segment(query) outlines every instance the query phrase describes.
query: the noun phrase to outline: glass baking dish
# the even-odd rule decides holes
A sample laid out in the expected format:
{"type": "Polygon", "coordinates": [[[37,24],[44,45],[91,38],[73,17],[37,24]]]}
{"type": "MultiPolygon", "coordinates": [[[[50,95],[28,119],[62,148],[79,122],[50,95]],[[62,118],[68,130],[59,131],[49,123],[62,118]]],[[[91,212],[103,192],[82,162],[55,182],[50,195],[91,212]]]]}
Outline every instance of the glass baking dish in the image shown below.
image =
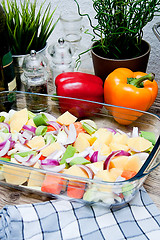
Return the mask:
{"type": "MultiPolygon", "coordinates": [[[[139,177],[123,181],[112,182],[102,181],[98,179],[92,179],[70,175],[65,173],[55,172],[34,167],[30,167],[7,161],[0,160],[0,184],[27,191],[36,192],[39,194],[66,199],[73,201],[79,201],[88,204],[100,204],[104,205],[108,208],[120,208],[133,199],[137,192],[144,182],[149,173],[155,169],[160,164],[159,145],[156,145],[149,155],[152,159],[151,163],[145,172],[139,177]],[[47,190],[42,191],[42,185],[47,174],[50,177],[47,190]],[[13,176],[16,181],[12,182],[13,176]]],[[[132,131],[133,127],[137,127],[140,131],[149,131],[154,133],[157,141],[159,137],[160,127],[160,121],[159,117],[153,114],[136,110],[94,102],[77,99],[58,96],[21,92],[9,92],[0,92],[0,112],[7,112],[11,109],[16,110],[20,110],[26,108],[34,113],[45,112],[52,114],[56,118],[60,116],[63,112],[68,111],[78,118],[78,120],[86,119],[87,118],[94,121],[97,124],[98,128],[112,128],[127,134],[127,133],[132,131]]]]}

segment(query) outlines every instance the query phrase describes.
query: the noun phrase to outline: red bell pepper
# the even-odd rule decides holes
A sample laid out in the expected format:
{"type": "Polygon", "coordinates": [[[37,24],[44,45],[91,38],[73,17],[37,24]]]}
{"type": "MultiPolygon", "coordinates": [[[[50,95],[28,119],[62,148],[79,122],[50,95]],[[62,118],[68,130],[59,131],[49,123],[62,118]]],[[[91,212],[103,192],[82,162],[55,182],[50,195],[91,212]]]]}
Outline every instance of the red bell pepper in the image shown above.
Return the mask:
{"type": "MultiPolygon", "coordinates": [[[[55,82],[57,95],[60,96],[64,96],[70,98],[75,98],[92,101],[99,102],[103,103],[102,102],[104,101],[103,96],[104,92],[103,87],[103,83],[102,79],[94,75],[85,73],[77,72],[66,72],[61,74],[60,74],[56,77],[55,82]]],[[[93,111],[98,112],[101,107],[101,105],[95,105],[97,104],[83,102],[72,99],[67,99],[67,101],[63,99],[59,99],[59,103],[61,110],[61,112],[69,111],[77,116],[77,117],[90,116],[93,111]]]]}

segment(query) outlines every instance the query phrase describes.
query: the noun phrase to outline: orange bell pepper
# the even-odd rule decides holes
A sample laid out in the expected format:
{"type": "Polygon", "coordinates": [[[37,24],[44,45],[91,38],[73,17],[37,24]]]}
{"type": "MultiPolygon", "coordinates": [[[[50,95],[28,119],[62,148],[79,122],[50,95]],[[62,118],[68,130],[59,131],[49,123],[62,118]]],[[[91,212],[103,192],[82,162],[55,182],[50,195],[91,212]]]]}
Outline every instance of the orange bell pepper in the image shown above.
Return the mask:
{"type": "MultiPolygon", "coordinates": [[[[125,68],[116,68],[113,72],[109,74],[104,83],[104,99],[105,103],[118,106],[135,109],[143,111],[147,111],[151,106],[155,100],[157,96],[158,92],[158,86],[154,78],[154,74],[151,73],[147,75],[146,73],[142,72],[133,72],[129,69],[125,68]]],[[[127,109],[120,108],[110,107],[108,109],[110,110],[116,121],[123,125],[127,125],[131,123],[144,113],[136,111],[127,109]]]]}

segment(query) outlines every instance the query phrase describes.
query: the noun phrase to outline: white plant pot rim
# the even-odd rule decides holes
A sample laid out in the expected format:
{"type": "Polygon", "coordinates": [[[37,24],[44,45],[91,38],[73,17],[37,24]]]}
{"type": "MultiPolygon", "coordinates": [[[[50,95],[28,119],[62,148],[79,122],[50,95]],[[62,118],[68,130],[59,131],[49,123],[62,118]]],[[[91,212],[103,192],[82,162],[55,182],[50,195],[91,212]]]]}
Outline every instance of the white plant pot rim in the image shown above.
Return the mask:
{"type": "MultiPolygon", "coordinates": [[[[22,55],[18,54],[20,55],[14,55],[13,53],[12,57],[15,58],[23,58],[27,56],[28,55],[29,55],[29,53],[27,54],[22,55]]],[[[45,46],[43,49],[42,49],[36,52],[39,53],[40,53],[44,51],[45,49],[46,51],[47,46],[47,42],[45,46]]],[[[33,48],[33,50],[34,50],[34,49],[33,48]]]]}

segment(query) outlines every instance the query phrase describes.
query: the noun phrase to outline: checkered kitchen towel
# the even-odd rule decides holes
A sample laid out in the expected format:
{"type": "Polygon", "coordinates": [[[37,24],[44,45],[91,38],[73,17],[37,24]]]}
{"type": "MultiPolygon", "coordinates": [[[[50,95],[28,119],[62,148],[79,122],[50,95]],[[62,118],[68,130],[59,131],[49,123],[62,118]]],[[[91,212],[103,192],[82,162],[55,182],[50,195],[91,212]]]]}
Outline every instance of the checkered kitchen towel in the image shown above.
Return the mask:
{"type": "Polygon", "coordinates": [[[133,200],[123,209],[115,211],[109,210],[104,207],[92,206],[87,206],[83,204],[61,200],[51,201],[39,203],[13,206],[7,206],[2,209],[0,213],[0,239],[3,240],[60,240],[62,239],[67,240],[78,240],[82,239],[87,240],[99,240],[103,239],[112,240],[120,240],[124,239],[139,240],[143,240],[147,239],[156,240],[160,239],[160,212],[149,197],[143,187],[133,200]]]}

